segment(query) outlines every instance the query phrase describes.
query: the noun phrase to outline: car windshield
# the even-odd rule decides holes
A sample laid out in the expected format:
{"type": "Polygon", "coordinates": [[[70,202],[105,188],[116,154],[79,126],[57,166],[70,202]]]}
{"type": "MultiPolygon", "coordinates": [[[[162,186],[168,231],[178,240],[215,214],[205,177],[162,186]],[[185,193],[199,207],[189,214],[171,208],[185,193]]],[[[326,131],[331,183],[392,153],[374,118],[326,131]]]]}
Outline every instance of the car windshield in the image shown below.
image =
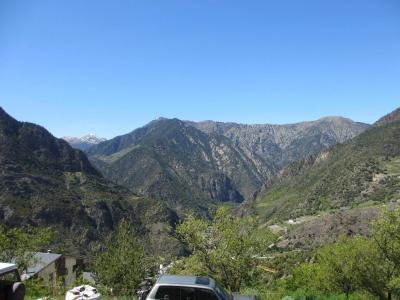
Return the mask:
{"type": "Polygon", "coordinates": [[[231,300],[233,299],[231,294],[225,290],[221,287],[220,288],[217,284],[215,287],[215,290],[220,298],[224,300],[231,300]]]}

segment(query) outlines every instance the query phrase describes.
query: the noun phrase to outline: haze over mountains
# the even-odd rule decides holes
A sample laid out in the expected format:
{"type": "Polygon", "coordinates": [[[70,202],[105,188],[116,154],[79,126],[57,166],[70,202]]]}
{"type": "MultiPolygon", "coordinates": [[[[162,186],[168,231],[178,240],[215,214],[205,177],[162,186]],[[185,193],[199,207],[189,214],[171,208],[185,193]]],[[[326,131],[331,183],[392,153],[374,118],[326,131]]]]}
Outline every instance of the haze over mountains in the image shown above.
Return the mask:
{"type": "Polygon", "coordinates": [[[270,178],[290,162],[318,152],[331,145],[343,142],[359,134],[370,126],[367,124],[354,122],[340,117],[327,117],[316,121],[285,125],[252,125],[207,121],[199,123],[174,119],[160,118],[129,133],[92,146],[86,151],[92,163],[105,177],[132,190],[136,193],[162,200],[179,212],[195,209],[199,211],[207,210],[210,204],[222,202],[234,202],[239,203],[250,197],[270,178]]]}

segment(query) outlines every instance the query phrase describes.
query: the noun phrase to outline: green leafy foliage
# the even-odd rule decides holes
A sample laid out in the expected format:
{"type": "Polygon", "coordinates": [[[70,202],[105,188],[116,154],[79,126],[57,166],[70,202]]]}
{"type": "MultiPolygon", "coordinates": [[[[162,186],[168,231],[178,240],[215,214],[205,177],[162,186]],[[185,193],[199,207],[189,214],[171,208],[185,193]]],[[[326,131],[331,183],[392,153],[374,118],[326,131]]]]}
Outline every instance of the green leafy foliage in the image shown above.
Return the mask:
{"type": "Polygon", "coordinates": [[[144,248],[143,248],[135,237],[129,225],[126,221],[122,221],[119,227],[117,234],[110,237],[105,244],[102,252],[96,255],[93,265],[93,272],[97,283],[111,290],[118,295],[133,295],[135,292],[138,285],[141,281],[145,274],[146,269],[144,248]]]}
{"type": "Polygon", "coordinates": [[[368,241],[361,238],[350,239],[348,238],[342,238],[339,242],[332,246],[327,246],[318,251],[314,263],[309,263],[303,264],[294,271],[292,281],[289,283],[295,288],[307,287],[311,290],[316,291],[341,292],[347,295],[357,290],[360,285],[359,279],[357,271],[359,270],[358,260],[360,251],[364,248],[369,248],[368,241]]]}
{"type": "Polygon", "coordinates": [[[349,295],[332,292],[316,291],[304,290],[300,289],[293,292],[289,291],[285,291],[264,299],[271,300],[313,300],[376,300],[376,298],[368,294],[359,292],[350,294],[349,295]]]}
{"type": "Polygon", "coordinates": [[[400,296],[400,210],[395,210],[391,211],[386,211],[381,218],[374,223],[370,238],[357,237],[355,238],[343,237],[338,243],[327,245],[318,250],[312,262],[304,263],[294,270],[293,275],[287,282],[287,288],[290,290],[304,289],[312,291],[324,291],[329,293],[336,292],[343,293],[348,296],[352,293],[357,291],[366,292],[380,299],[390,299],[394,296],[400,296]]]}
{"type": "Polygon", "coordinates": [[[15,261],[21,271],[27,268],[29,262],[33,259],[34,253],[45,247],[50,243],[51,237],[51,228],[33,228],[28,226],[23,228],[7,228],[1,225],[0,226],[0,262],[8,262],[15,261]]]}
{"type": "Polygon", "coordinates": [[[371,286],[371,292],[377,294],[378,294],[379,290],[384,290],[390,295],[392,294],[400,296],[400,210],[387,210],[382,217],[375,222],[373,226],[372,239],[376,248],[375,253],[375,257],[371,256],[367,257],[371,260],[373,259],[378,261],[378,264],[374,270],[368,269],[364,271],[369,271],[369,275],[373,273],[378,274],[377,280],[373,281],[371,280],[367,281],[367,285],[371,286]]]}
{"type": "Polygon", "coordinates": [[[24,282],[24,283],[26,287],[26,298],[28,298],[37,299],[42,297],[51,295],[54,293],[54,289],[52,289],[48,286],[45,283],[42,278],[32,278],[28,280],[24,282]]]}
{"type": "Polygon", "coordinates": [[[259,232],[257,219],[253,218],[236,218],[229,214],[227,208],[219,208],[212,215],[212,221],[189,215],[184,222],[179,225],[176,230],[181,239],[188,247],[191,253],[189,257],[183,259],[174,266],[173,272],[178,273],[210,276],[214,278],[225,287],[233,291],[238,291],[245,286],[251,286],[261,277],[262,271],[256,266],[259,264],[258,257],[266,253],[269,245],[273,239],[272,234],[264,230],[263,235],[259,232]]]}

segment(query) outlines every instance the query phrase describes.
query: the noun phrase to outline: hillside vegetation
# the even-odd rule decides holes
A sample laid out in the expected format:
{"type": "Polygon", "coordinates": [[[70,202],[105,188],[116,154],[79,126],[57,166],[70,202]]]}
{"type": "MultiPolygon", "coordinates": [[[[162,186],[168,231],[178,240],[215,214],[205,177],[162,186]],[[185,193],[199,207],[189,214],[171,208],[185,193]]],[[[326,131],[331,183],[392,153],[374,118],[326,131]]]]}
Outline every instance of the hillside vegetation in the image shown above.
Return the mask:
{"type": "Polygon", "coordinates": [[[400,200],[400,121],[392,116],[389,122],[379,123],[364,132],[347,143],[331,147],[327,150],[292,164],[286,168],[275,178],[266,184],[264,188],[256,197],[245,204],[242,211],[255,211],[264,221],[283,220],[304,215],[316,214],[321,211],[343,208],[350,208],[362,205],[367,206],[400,200]]]}

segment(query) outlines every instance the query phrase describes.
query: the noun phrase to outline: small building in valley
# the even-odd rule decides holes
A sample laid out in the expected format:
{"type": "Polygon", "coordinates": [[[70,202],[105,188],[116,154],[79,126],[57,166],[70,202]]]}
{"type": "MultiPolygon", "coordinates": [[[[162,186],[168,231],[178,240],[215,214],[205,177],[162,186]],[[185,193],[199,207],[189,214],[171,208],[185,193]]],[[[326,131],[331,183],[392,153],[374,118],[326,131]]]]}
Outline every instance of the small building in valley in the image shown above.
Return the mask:
{"type": "Polygon", "coordinates": [[[22,273],[21,278],[24,280],[31,278],[42,278],[45,285],[54,286],[58,280],[63,280],[64,286],[70,286],[74,283],[76,279],[76,275],[77,259],[73,257],[49,252],[36,252],[33,256],[28,266],[27,270],[22,273]]]}

